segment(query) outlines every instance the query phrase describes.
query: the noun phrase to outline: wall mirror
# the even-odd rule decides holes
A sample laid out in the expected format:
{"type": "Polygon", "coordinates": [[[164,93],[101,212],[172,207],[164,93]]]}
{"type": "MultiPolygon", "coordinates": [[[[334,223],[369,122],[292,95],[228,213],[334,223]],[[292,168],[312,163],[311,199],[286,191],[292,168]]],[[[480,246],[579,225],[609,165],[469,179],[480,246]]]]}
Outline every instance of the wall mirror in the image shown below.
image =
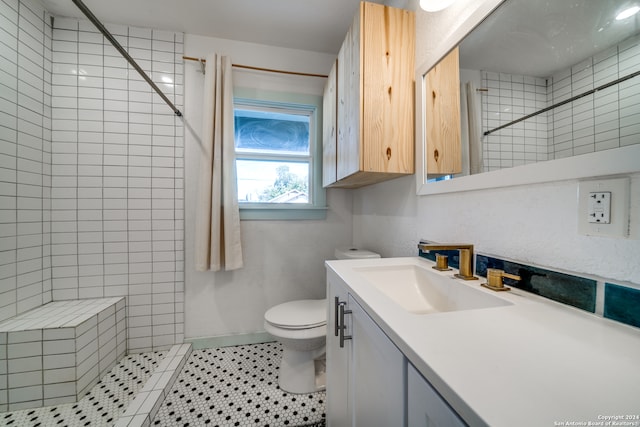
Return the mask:
{"type": "Polygon", "coordinates": [[[430,173],[425,157],[429,155],[429,137],[426,131],[425,105],[431,94],[425,93],[426,77],[433,65],[425,64],[417,70],[416,83],[418,124],[416,138],[418,194],[428,194],[633,172],[640,170],[640,13],[632,14],[632,7],[640,4],[626,0],[595,1],[589,0],[558,0],[552,1],[506,0],[459,42],[461,151],[461,172],[448,175],[430,173]],[[619,15],[629,9],[627,17],[619,15]]]}

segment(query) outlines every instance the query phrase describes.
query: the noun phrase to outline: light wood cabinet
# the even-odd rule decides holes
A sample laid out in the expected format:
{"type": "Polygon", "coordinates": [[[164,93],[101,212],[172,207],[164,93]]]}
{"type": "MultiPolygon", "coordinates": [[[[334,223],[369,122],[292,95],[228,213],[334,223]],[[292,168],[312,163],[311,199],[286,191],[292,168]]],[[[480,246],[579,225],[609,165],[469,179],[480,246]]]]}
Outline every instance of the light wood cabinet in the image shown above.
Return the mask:
{"type": "MultiPolygon", "coordinates": [[[[323,137],[324,168],[323,185],[332,187],[355,188],[414,173],[414,75],[415,19],[414,12],[367,2],[362,2],[338,54],[336,80],[329,79],[325,91],[330,97],[332,84],[336,87],[335,122],[322,127],[328,131],[332,128],[336,129],[335,138],[329,133],[323,137]]],[[[331,120],[333,103],[325,103],[324,120],[331,120]]]]}
{"type": "Polygon", "coordinates": [[[459,62],[458,48],[457,47],[428,72],[425,78],[425,110],[426,162],[427,174],[434,177],[460,173],[462,168],[461,132],[460,121],[460,95],[459,62]]]}
{"type": "Polygon", "coordinates": [[[333,183],[337,180],[337,173],[336,171],[337,161],[336,157],[337,151],[336,143],[337,139],[336,116],[337,112],[337,61],[335,61],[328,76],[323,95],[323,186],[327,186],[333,183]]]}

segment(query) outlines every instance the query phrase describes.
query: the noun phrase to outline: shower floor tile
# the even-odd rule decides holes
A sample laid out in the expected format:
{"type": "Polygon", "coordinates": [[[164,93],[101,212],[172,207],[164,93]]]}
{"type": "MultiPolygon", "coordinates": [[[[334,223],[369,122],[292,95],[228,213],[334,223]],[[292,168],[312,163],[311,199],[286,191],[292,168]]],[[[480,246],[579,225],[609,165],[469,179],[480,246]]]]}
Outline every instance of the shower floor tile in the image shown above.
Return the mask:
{"type": "Polygon", "coordinates": [[[278,387],[277,378],[282,352],[282,346],[276,342],[211,349],[193,350],[184,367],[150,426],[296,426],[324,426],[325,414],[325,391],[302,395],[286,393],[278,387]]]}
{"type": "Polygon", "coordinates": [[[127,406],[144,384],[167,351],[150,353],[134,354],[126,356],[107,373],[79,402],[10,412],[0,413],[0,426],[40,427],[55,426],[73,427],[86,426],[112,426],[120,415],[126,410],[127,406]]]}

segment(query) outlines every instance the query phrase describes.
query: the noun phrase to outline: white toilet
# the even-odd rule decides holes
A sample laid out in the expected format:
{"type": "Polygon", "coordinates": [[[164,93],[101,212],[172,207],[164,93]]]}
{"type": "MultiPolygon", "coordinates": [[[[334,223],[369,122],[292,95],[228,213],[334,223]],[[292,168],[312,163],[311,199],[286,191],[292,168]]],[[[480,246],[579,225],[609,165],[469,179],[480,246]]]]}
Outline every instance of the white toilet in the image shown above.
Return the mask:
{"type": "MultiPolygon", "coordinates": [[[[283,345],[284,350],[278,376],[279,387],[283,390],[290,393],[305,394],[324,389],[325,385],[324,366],[326,335],[327,307],[327,299],[318,300],[300,300],[283,303],[269,309],[265,314],[264,329],[283,345]]],[[[380,254],[351,247],[344,247],[335,249],[335,259],[379,258],[380,254]]]]}

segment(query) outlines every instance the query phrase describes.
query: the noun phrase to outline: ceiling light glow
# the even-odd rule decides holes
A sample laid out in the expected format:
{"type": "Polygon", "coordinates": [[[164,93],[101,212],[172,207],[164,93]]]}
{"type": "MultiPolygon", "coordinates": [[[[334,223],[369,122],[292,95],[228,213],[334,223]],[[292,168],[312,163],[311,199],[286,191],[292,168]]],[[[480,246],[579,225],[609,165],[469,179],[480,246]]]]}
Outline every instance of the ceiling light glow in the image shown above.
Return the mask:
{"type": "Polygon", "coordinates": [[[420,7],[424,10],[428,12],[436,12],[444,9],[451,5],[455,0],[420,0],[420,7]]]}
{"type": "Polygon", "coordinates": [[[640,11],[640,6],[635,6],[628,8],[619,13],[616,17],[616,20],[623,20],[628,18],[636,14],[640,11]]]}

